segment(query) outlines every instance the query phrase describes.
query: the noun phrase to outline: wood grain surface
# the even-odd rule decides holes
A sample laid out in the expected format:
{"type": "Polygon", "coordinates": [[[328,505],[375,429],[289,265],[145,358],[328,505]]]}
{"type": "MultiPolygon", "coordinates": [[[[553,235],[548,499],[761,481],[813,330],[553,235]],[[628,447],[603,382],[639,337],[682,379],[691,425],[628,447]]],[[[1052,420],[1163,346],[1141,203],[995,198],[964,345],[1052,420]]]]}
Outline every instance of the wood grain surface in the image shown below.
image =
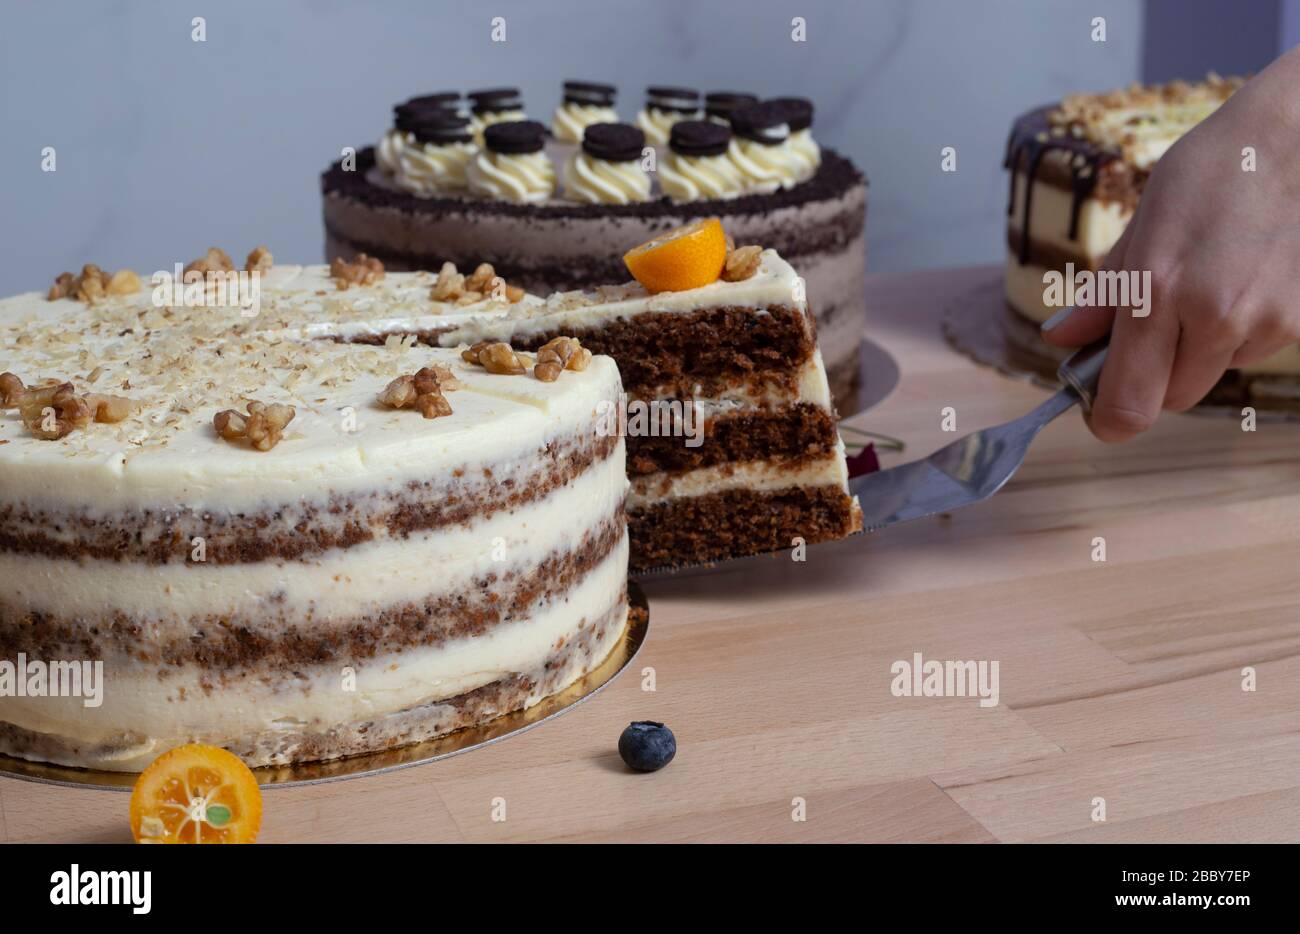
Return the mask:
{"type": "MultiPolygon", "coordinates": [[[[811,549],[802,564],[784,556],[645,584],[653,612],[650,638],[636,664],[598,698],[527,734],[451,760],[368,779],[267,792],[262,841],[1084,841],[1300,841],[1300,424],[1264,423],[1247,433],[1233,417],[1166,416],[1149,435],[1123,446],[1103,446],[1072,412],[1045,430],[1010,486],[992,500],[951,515],[811,549]],[[998,662],[999,704],[985,708],[976,697],[894,697],[891,666],[920,653],[925,660],[998,662]],[[660,774],[628,774],[615,752],[619,732],[632,719],[663,719],[679,738],[678,758],[660,774]],[[505,821],[493,820],[494,799],[505,800],[505,821]],[[1105,539],[1106,561],[1093,560],[1097,537],[1105,539]],[[1255,690],[1243,690],[1245,668],[1254,669],[1255,690]]],[[[1044,397],[1044,391],[976,366],[945,346],[938,326],[943,307],[997,272],[984,268],[873,277],[869,287],[869,333],[900,360],[903,382],[887,402],[852,423],[906,440],[905,453],[883,455],[884,466],[925,455],[954,437],[941,431],[941,408],[954,406],[960,433],[1019,416],[1044,397]]],[[[127,795],[0,780],[0,838],[9,841],[127,841],[127,795]]]]}

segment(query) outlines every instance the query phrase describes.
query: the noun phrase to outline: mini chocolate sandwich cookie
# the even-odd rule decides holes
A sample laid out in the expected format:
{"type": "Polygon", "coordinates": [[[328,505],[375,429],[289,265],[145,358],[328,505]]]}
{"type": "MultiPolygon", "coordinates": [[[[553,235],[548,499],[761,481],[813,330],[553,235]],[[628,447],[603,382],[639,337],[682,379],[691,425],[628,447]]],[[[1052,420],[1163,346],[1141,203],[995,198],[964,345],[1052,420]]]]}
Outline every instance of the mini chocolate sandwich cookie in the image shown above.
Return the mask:
{"type": "Polygon", "coordinates": [[[480,114],[522,110],[523,106],[520,91],[516,88],[496,88],[469,92],[466,96],[470,100],[473,113],[480,114]]]}
{"type": "Polygon", "coordinates": [[[491,152],[506,155],[528,154],[541,151],[545,146],[546,127],[538,121],[523,120],[525,121],[509,121],[491,125],[484,130],[484,145],[491,152]]]}
{"type": "Polygon", "coordinates": [[[613,162],[626,162],[641,159],[645,146],[645,135],[638,127],[620,123],[602,123],[589,126],[584,132],[582,147],[583,151],[593,158],[613,162]]]}
{"type": "Polygon", "coordinates": [[[647,107],[659,110],[680,113],[693,113],[699,110],[699,92],[691,89],[656,86],[647,88],[647,107]]]}
{"type": "Polygon", "coordinates": [[[757,95],[741,92],[717,91],[706,94],[705,99],[705,111],[707,116],[721,120],[729,120],[730,114],[738,108],[758,103],[757,95]]]}
{"type": "Polygon", "coordinates": [[[438,145],[446,145],[472,142],[472,134],[469,120],[450,111],[427,111],[409,117],[399,118],[398,129],[411,133],[417,142],[438,145]]]}
{"type": "Polygon", "coordinates": [[[732,138],[732,132],[727,125],[710,121],[689,120],[676,122],[671,129],[669,145],[672,151],[680,156],[695,157],[717,156],[725,153],[732,138]]]}
{"type": "Polygon", "coordinates": [[[604,107],[613,107],[616,95],[616,89],[613,85],[579,81],[564,81],[563,86],[563,99],[565,103],[587,106],[604,107]]]}
{"type": "Polygon", "coordinates": [[[812,102],[806,98],[790,97],[769,99],[763,103],[768,106],[774,108],[785,116],[788,127],[791,134],[812,128],[814,109],[812,102]]]}
{"type": "Polygon", "coordinates": [[[769,146],[779,145],[787,140],[790,130],[787,121],[787,115],[781,108],[768,103],[760,103],[738,108],[732,112],[730,122],[732,131],[739,137],[769,146]]]}

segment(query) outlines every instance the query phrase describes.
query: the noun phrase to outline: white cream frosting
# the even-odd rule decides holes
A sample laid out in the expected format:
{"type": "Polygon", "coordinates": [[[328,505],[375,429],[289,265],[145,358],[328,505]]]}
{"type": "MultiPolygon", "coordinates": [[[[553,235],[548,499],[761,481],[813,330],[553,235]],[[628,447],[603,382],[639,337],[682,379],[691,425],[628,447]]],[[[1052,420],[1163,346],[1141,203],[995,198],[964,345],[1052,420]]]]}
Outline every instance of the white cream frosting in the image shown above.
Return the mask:
{"type": "Polygon", "coordinates": [[[482,150],[472,160],[467,173],[469,190],[475,195],[520,203],[538,203],[548,200],[555,191],[556,179],[554,167],[545,151],[523,154],[503,154],[482,150]]]}
{"type": "Polygon", "coordinates": [[[792,187],[805,177],[802,173],[806,164],[803,156],[791,148],[788,138],[777,144],[769,145],[748,139],[733,138],[728,148],[727,156],[743,177],[746,191],[768,194],[781,189],[792,187]]]}
{"type": "Polygon", "coordinates": [[[746,181],[737,165],[725,153],[717,156],[684,156],[669,150],[660,161],[657,172],[661,189],[674,201],[687,202],[705,199],[729,199],[744,193],[746,181]]]}
{"type": "Polygon", "coordinates": [[[806,128],[790,133],[786,145],[799,166],[797,176],[799,181],[806,180],[815,174],[821,163],[821,151],[820,147],[813,138],[810,129],[806,128]]]}
{"type": "Polygon", "coordinates": [[[441,144],[420,142],[411,134],[402,132],[394,128],[385,135],[376,149],[376,162],[385,173],[392,177],[397,186],[410,193],[425,197],[439,193],[463,191],[467,185],[467,167],[479,149],[475,144],[466,142],[441,144]]]}
{"type": "Polygon", "coordinates": [[[570,156],[565,173],[565,196],[574,201],[598,204],[627,204],[649,200],[651,189],[650,178],[642,168],[639,160],[620,161],[616,162],[594,158],[580,148],[570,156]]]}
{"type": "Polygon", "coordinates": [[[618,113],[612,107],[590,104],[583,104],[565,100],[556,110],[552,122],[552,132],[555,138],[564,142],[581,143],[585,129],[589,126],[600,123],[619,123],[618,113]]]}
{"type": "Polygon", "coordinates": [[[645,107],[636,116],[636,124],[644,133],[648,142],[652,145],[659,146],[667,145],[673,124],[685,120],[701,120],[703,111],[686,112],[660,109],[653,107],[645,107]]]}

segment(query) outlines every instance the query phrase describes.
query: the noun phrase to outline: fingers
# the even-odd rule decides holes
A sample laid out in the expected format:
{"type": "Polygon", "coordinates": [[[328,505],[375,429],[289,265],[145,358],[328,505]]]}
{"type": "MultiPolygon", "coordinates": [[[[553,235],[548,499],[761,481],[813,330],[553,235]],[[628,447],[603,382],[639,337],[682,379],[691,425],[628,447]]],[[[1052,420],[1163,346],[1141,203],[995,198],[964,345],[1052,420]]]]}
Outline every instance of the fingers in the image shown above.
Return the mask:
{"type": "MultiPolygon", "coordinates": [[[[1115,308],[1090,306],[1064,310],[1069,314],[1059,313],[1043,325],[1043,335],[1046,342],[1063,347],[1077,347],[1093,342],[1111,331],[1115,316],[1115,308]]],[[[1130,222],[1102,265],[1101,270],[1124,269],[1125,256],[1135,223],[1130,222]]]]}
{"type": "Polygon", "coordinates": [[[1165,397],[1163,407],[1168,410],[1179,412],[1188,410],[1204,398],[1232,364],[1237,347],[1217,345],[1212,340],[1199,338],[1191,331],[1184,329],[1178,339],[1176,354],[1165,397]]]}
{"type": "Polygon", "coordinates": [[[1118,313],[1096,400],[1088,419],[1089,427],[1100,440],[1111,443],[1127,440],[1152,426],[1164,405],[1178,344],[1178,324],[1170,309],[1157,307],[1149,317],[1133,318],[1127,309],[1118,313]]]}

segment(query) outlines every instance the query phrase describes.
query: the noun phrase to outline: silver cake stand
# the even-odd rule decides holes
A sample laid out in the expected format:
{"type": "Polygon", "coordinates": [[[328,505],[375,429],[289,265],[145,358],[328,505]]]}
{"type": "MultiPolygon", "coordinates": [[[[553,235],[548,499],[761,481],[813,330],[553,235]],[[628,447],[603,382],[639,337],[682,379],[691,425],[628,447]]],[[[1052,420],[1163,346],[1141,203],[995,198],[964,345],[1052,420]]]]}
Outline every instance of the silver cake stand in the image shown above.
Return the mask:
{"type": "MultiPolygon", "coordinates": [[[[564,691],[546,698],[529,709],[506,714],[483,725],[404,747],[330,761],[253,769],[253,773],[261,787],[301,786],[381,774],[441,760],[477,749],[530,730],[559,716],[599,693],[631,663],[645,642],[649,626],[648,603],[639,585],[629,582],[630,623],[622,639],[600,665],[564,691]]],[[[0,776],[52,785],[105,790],[131,791],[139,773],[86,770],[0,756],[0,776]]]]}

